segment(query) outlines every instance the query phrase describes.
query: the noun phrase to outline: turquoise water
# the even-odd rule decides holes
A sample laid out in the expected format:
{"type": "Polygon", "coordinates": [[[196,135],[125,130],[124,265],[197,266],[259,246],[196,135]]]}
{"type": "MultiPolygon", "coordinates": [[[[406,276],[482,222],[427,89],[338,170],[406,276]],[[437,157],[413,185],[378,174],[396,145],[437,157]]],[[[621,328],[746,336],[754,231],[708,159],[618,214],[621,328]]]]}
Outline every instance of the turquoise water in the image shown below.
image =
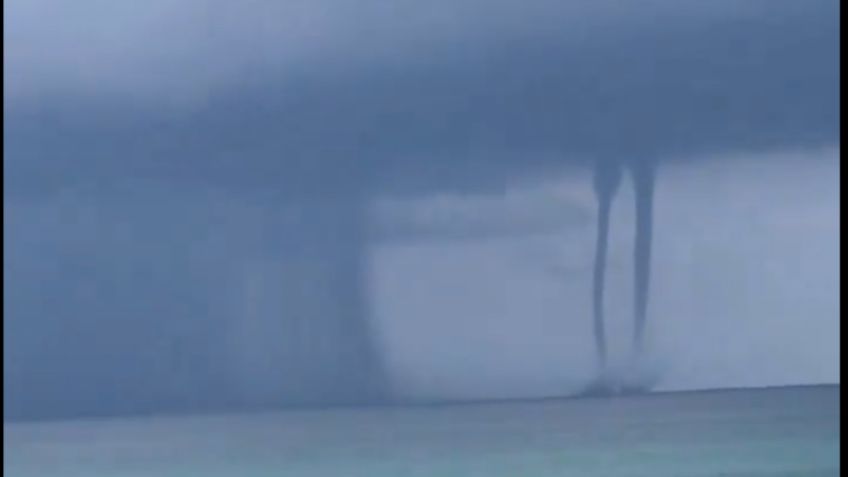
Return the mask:
{"type": "Polygon", "coordinates": [[[66,476],[70,477],[189,476],[561,476],[696,476],[839,475],[839,386],[658,394],[640,397],[530,401],[442,406],[298,411],[194,417],[168,417],[11,424],[4,424],[4,475],[16,477],[66,476]]]}

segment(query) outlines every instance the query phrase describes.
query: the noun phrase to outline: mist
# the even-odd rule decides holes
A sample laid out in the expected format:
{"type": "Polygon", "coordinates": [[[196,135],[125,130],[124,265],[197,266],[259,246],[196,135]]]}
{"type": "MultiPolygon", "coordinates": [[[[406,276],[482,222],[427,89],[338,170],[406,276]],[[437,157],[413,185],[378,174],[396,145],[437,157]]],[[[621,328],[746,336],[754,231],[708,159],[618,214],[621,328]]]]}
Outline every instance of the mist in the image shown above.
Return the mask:
{"type": "MultiPolygon", "coordinates": [[[[339,387],[340,375],[369,368],[338,357],[337,351],[368,339],[338,320],[355,319],[336,308],[356,299],[356,291],[325,282],[338,272],[335,263],[360,257],[326,241],[351,235],[321,217],[350,215],[350,208],[337,205],[290,211],[222,196],[158,191],[153,198],[108,202],[71,194],[50,202],[7,201],[4,209],[6,298],[5,375],[7,409],[33,409],[139,412],[157,409],[141,397],[157,391],[165,409],[216,409],[224,389],[232,406],[316,402],[330,390],[331,402],[354,402],[370,397],[358,379],[339,387]]],[[[359,282],[366,294],[375,349],[384,362],[370,379],[386,379],[396,397],[415,400],[554,396],[574,392],[592,375],[594,358],[590,310],[594,215],[589,174],[571,173],[547,181],[521,185],[499,196],[450,196],[376,203],[370,207],[369,262],[359,282]]],[[[771,160],[732,158],[708,166],[678,165],[663,172],[657,203],[655,289],[648,332],[652,362],[661,368],[660,390],[693,389],[839,382],[839,164],[836,150],[777,155],[771,160]]],[[[621,205],[613,210],[607,300],[607,326],[613,367],[624,365],[630,329],[633,210],[621,205]]],[[[620,193],[624,202],[631,192],[626,186],[620,193]]]]}
{"type": "MultiPolygon", "coordinates": [[[[662,172],[657,199],[656,257],[653,269],[655,285],[647,332],[652,364],[661,368],[659,390],[683,390],[839,382],[839,172],[838,151],[775,154],[767,166],[755,159],[728,158],[713,165],[680,165],[662,172]]],[[[465,398],[551,396],[575,391],[594,371],[595,350],[592,336],[591,277],[594,241],[594,219],[559,213],[559,230],[551,230],[544,219],[534,228],[514,218],[525,236],[493,233],[486,237],[449,236],[449,240],[387,244],[377,251],[377,316],[401,390],[412,396],[465,398]]],[[[626,366],[632,328],[632,244],[634,211],[627,200],[633,190],[624,187],[620,205],[613,210],[606,304],[611,366],[626,366]]],[[[581,207],[593,213],[590,174],[567,176],[525,192],[527,216],[558,202],[560,211],[581,207]]],[[[430,202],[433,211],[444,210],[443,200],[430,202]]],[[[462,210],[465,200],[456,197],[456,210],[462,210]]]]}

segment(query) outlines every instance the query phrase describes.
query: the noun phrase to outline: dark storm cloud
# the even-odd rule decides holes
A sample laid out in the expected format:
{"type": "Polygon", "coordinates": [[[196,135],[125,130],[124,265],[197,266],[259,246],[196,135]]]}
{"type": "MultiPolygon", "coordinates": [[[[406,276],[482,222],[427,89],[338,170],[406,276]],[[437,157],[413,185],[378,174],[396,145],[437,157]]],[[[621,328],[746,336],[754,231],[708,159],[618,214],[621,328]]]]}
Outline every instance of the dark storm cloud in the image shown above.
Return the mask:
{"type": "Polygon", "coordinates": [[[622,2],[578,2],[562,8],[558,2],[509,3],[441,2],[425,5],[354,4],[339,1],[316,4],[251,2],[238,9],[213,2],[182,5],[159,1],[137,20],[139,7],[101,6],[74,10],[76,21],[42,20],[64,26],[53,40],[33,38],[46,27],[19,4],[21,23],[7,35],[10,104],[6,108],[7,185],[20,192],[64,184],[114,183],[117,178],[150,178],[298,195],[386,189],[407,193],[438,188],[501,186],[507,176],[542,170],[563,162],[605,156],[659,155],[676,158],[722,151],[783,149],[836,143],[838,126],[838,4],[830,1],[798,2],[651,2],[637,9],[622,2]]]}

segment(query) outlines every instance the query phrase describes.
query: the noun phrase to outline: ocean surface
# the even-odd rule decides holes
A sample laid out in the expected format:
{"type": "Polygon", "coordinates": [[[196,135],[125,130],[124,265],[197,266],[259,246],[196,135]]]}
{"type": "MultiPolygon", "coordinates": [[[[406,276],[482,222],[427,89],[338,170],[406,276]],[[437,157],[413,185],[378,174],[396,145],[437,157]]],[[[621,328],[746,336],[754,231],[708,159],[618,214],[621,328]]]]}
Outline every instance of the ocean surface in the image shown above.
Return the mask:
{"type": "Polygon", "coordinates": [[[4,423],[4,475],[11,477],[121,477],[162,476],[175,477],[368,476],[529,476],[839,476],[840,386],[822,386],[664,393],[612,398],[557,399],[375,408],[309,410],[181,417],[172,416],[19,423],[4,423]]]}

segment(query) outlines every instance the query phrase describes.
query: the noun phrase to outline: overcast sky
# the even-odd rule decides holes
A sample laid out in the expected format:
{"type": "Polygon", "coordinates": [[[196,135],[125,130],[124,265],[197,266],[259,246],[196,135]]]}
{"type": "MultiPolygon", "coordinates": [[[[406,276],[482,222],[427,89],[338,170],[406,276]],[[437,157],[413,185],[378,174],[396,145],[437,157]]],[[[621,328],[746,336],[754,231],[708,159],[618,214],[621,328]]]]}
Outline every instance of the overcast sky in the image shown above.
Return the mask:
{"type": "Polygon", "coordinates": [[[746,150],[780,150],[835,144],[838,120],[838,25],[835,2],[655,0],[634,5],[625,1],[438,2],[197,2],[159,1],[128,4],[40,1],[7,4],[5,47],[8,195],[65,186],[82,187],[146,179],[180,185],[213,185],[252,194],[260,189],[296,195],[391,191],[395,194],[498,187],[509,177],[545,173],[561,164],[610,155],[623,160],[646,155],[678,160],[746,150]]]}
{"type": "Polygon", "coordinates": [[[337,74],[357,74],[357,67],[397,63],[428,62],[429,57],[463,49],[477,51],[529,37],[555,37],[558,42],[583,42],[587,36],[625,36],[633,29],[669,28],[671,24],[708,23],[715,17],[731,17],[741,21],[771,14],[767,1],[717,2],[651,0],[637,5],[620,0],[558,2],[547,0],[515,1],[437,0],[425,3],[403,0],[397,2],[330,0],[315,1],[295,0],[283,2],[251,0],[236,3],[217,0],[154,0],[146,2],[120,3],[92,0],[77,2],[54,0],[11,1],[4,5],[7,94],[13,99],[57,91],[153,98],[163,107],[173,102],[206,101],[217,89],[237,86],[253,75],[282,74],[280,78],[295,80],[302,71],[329,70],[337,74]]]}
{"type": "MultiPolygon", "coordinates": [[[[286,1],[155,0],[144,2],[15,0],[4,3],[4,272],[8,293],[5,382],[17,388],[16,401],[49,408],[59,389],[86,389],[63,397],[69,409],[108,405],[161,388],[165,401],[189,388],[193,400],[241,386],[258,399],[289,391],[278,366],[297,379],[329,367],[319,361],[299,367],[296,349],[332,348],[352,333],[340,316],[368,315],[393,384],[406,394],[450,396],[537,395],[562,391],[591,372],[587,319],[595,207],[587,167],[594,159],[660,160],[651,327],[666,389],[838,381],[838,2],[778,0],[584,0],[286,1]],[[287,316],[333,316],[310,328],[287,316]],[[222,369],[241,378],[238,384],[221,381],[222,369]],[[139,379],[114,385],[125,371],[139,379]]],[[[632,197],[626,185],[614,209],[609,301],[617,337],[628,324],[632,197]]]]}

